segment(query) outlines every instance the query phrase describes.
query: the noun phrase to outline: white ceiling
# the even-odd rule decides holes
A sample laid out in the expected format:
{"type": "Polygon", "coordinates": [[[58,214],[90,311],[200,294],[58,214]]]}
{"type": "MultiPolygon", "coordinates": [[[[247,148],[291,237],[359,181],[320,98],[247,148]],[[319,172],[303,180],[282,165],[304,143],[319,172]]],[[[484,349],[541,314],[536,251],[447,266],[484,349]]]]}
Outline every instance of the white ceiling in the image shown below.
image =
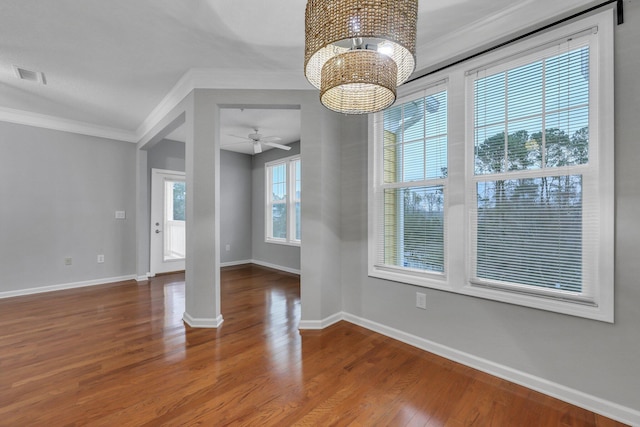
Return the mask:
{"type": "MultiPolygon", "coordinates": [[[[84,128],[106,129],[135,135],[185,74],[194,69],[211,76],[215,86],[222,88],[248,88],[313,89],[303,77],[304,21],[304,0],[22,0],[1,0],[0,5],[0,120],[33,123],[54,128],[53,122],[71,123],[84,128]],[[17,80],[12,65],[45,73],[47,85],[17,80]]],[[[423,70],[532,26],[595,4],[593,0],[420,0],[418,31],[418,71],[423,70]]],[[[221,133],[248,134],[253,126],[260,126],[261,133],[287,136],[291,130],[285,126],[269,128],[269,124],[280,123],[273,110],[229,113],[221,133]],[[264,117],[249,115],[264,111],[264,117]]]]}

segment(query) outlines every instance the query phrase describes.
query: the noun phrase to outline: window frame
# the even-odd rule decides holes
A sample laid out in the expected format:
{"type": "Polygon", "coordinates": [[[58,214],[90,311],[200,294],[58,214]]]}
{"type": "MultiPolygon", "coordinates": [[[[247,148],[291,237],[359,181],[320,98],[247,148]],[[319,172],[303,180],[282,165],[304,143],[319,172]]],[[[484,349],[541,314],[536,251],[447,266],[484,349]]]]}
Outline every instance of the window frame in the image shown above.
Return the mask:
{"type": "MultiPolygon", "coordinates": [[[[379,130],[384,113],[369,115],[369,158],[368,237],[369,243],[368,276],[414,285],[612,323],[614,319],[614,178],[613,29],[614,22],[613,9],[608,9],[504,47],[406,84],[398,89],[397,106],[446,80],[448,97],[448,172],[445,199],[445,226],[448,231],[445,237],[445,271],[441,278],[425,272],[397,271],[376,265],[377,251],[381,243],[376,241],[381,219],[379,203],[379,183],[383,172],[381,162],[381,149],[383,137],[379,130]],[[476,203],[472,187],[477,182],[474,172],[474,120],[473,79],[468,77],[479,70],[519,63],[530,63],[526,60],[564,39],[588,36],[590,49],[589,100],[589,163],[594,162],[593,168],[588,168],[589,179],[595,182],[599,223],[592,231],[597,238],[591,262],[595,263],[592,280],[594,288],[589,302],[581,298],[563,299],[556,294],[551,298],[543,292],[529,293],[485,286],[472,282],[473,219],[472,210],[476,203]]],[[[569,174],[572,167],[555,167],[557,175],[569,174]]],[[[506,173],[501,176],[492,176],[491,180],[515,178],[506,173]]]]}
{"type": "MultiPolygon", "coordinates": [[[[395,183],[385,183],[383,166],[384,158],[384,118],[383,113],[370,115],[369,126],[369,135],[373,135],[373,143],[369,144],[370,148],[369,158],[380,165],[380,169],[374,168],[369,187],[371,191],[369,210],[370,214],[369,263],[369,276],[424,286],[429,282],[429,287],[440,288],[446,287],[448,267],[448,252],[447,248],[448,224],[447,218],[448,202],[448,177],[442,178],[426,178],[420,181],[403,181],[395,183]],[[377,237],[382,233],[381,229],[384,228],[384,215],[380,213],[384,199],[384,191],[388,189],[403,189],[442,186],[443,195],[444,225],[443,236],[444,256],[442,272],[421,270],[413,268],[380,264],[377,259],[384,242],[378,242],[377,237]],[[372,208],[375,214],[371,216],[372,208]]],[[[448,91],[448,80],[441,80],[432,83],[416,92],[398,99],[394,105],[400,105],[444,91],[448,91]]],[[[447,130],[449,127],[449,105],[447,101],[447,130]]]]}
{"type": "Polygon", "coordinates": [[[301,155],[296,155],[282,158],[265,163],[265,242],[293,246],[301,246],[301,239],[296,239],[296,224],[297,226],[295,207],[296,202],[301,202],[301,197],[296,199],[296,169],[293,165],[297,163],[301,168],[301,155]],[[285,172],[286,200],[281,204],[285,204],[286,220],[286,238],[273,237],[273,207],[274,203],[272,199],[273,168],[281,165],[285,165],[285,172]]]}

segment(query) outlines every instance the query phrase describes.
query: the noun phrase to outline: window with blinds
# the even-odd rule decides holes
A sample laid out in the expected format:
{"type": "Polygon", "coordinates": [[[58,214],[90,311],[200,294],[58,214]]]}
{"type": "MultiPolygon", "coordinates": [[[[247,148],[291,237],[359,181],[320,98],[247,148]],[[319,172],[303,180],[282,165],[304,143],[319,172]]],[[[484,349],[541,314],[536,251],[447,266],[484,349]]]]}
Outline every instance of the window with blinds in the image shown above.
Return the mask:
{"type": "Polygon", "coordinates": [[[472,282],[496,286],[528,288],[532,291],[558,290],[564,299],[568,294],[590,296],[590,285],[583,269],[585,238],[590,238],[588,230],[597,228],[597,224],[586,224],[586,221],[597,221],[594,214],[598,207],[585,205],[586,201],[596,199],[583,193],[594,190],[585,177],[590,168],[589,155],[590,130],[589,125],[589,47],[587,39],[571,39],[541,52],[471,74],[473,93],[474,176],[470,193],[474,196],[472,224],[472,282]]]}
{"type": "Polygon", "coordinates": [[[400,97],[391,109],[369,116],[369,146],[368,275],[377,278],[613,323],[614,299],[614,185],[613,20],[611,11],[603,11],[502,47],[403,85],[399,90],[400,97]]]}
{"type": "Polygon", "coordinates": [[[383,221],[379,231],[381,242],[378,263],[381,265],[439,273],[443,273],[445,265],[445,190],[447,174],[447,92],[441,88],[416,99],[402,103],[384,112],[383,123],[384,142],[382,163],[383,167],[382,181],[379,188],[383,221]]]}

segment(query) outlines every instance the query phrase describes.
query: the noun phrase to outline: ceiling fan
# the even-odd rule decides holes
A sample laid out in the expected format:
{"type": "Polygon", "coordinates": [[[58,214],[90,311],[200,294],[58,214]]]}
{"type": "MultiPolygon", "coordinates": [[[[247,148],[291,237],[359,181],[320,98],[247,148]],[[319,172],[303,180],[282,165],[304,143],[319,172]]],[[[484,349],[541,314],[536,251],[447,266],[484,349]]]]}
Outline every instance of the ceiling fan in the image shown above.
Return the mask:
{"type": "MultiPolygon", "coordinates": [[[[254,128],[254,133],[250,133],[248,137],[244,137],[235,135],[228,135],[233,137],[242,139],[248,142],[253,144],[253,150],[254,154],[262,153],[262,145],[268,146],[285,150],[290,151],[291,147],[273,142],[281,140],[281,138],[274,136],[264,136],[259,133],[257,128],[254,128]]],[[[234,145],[232,144],[226,144],[229,145],[234,145]]]]}

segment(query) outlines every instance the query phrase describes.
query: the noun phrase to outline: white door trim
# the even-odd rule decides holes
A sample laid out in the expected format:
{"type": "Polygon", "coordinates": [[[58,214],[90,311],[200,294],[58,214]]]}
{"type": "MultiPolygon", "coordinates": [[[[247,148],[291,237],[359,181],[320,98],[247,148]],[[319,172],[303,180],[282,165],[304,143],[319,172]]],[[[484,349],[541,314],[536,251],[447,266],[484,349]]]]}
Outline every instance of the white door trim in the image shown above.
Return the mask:
{"type": "Polygon", "coordinates": [[[164,184],[165,180],[185,181],[186,177],[185,172],[161,169],[151,168],[151,197],[150,220],[150,275],[152,277],[159,273],[185,270],[185,259],[169,260],[164,261],[163,250],[164,245],[163,238],[165,230],[164,223],[164,197],[165,199],[164,184]]]}

